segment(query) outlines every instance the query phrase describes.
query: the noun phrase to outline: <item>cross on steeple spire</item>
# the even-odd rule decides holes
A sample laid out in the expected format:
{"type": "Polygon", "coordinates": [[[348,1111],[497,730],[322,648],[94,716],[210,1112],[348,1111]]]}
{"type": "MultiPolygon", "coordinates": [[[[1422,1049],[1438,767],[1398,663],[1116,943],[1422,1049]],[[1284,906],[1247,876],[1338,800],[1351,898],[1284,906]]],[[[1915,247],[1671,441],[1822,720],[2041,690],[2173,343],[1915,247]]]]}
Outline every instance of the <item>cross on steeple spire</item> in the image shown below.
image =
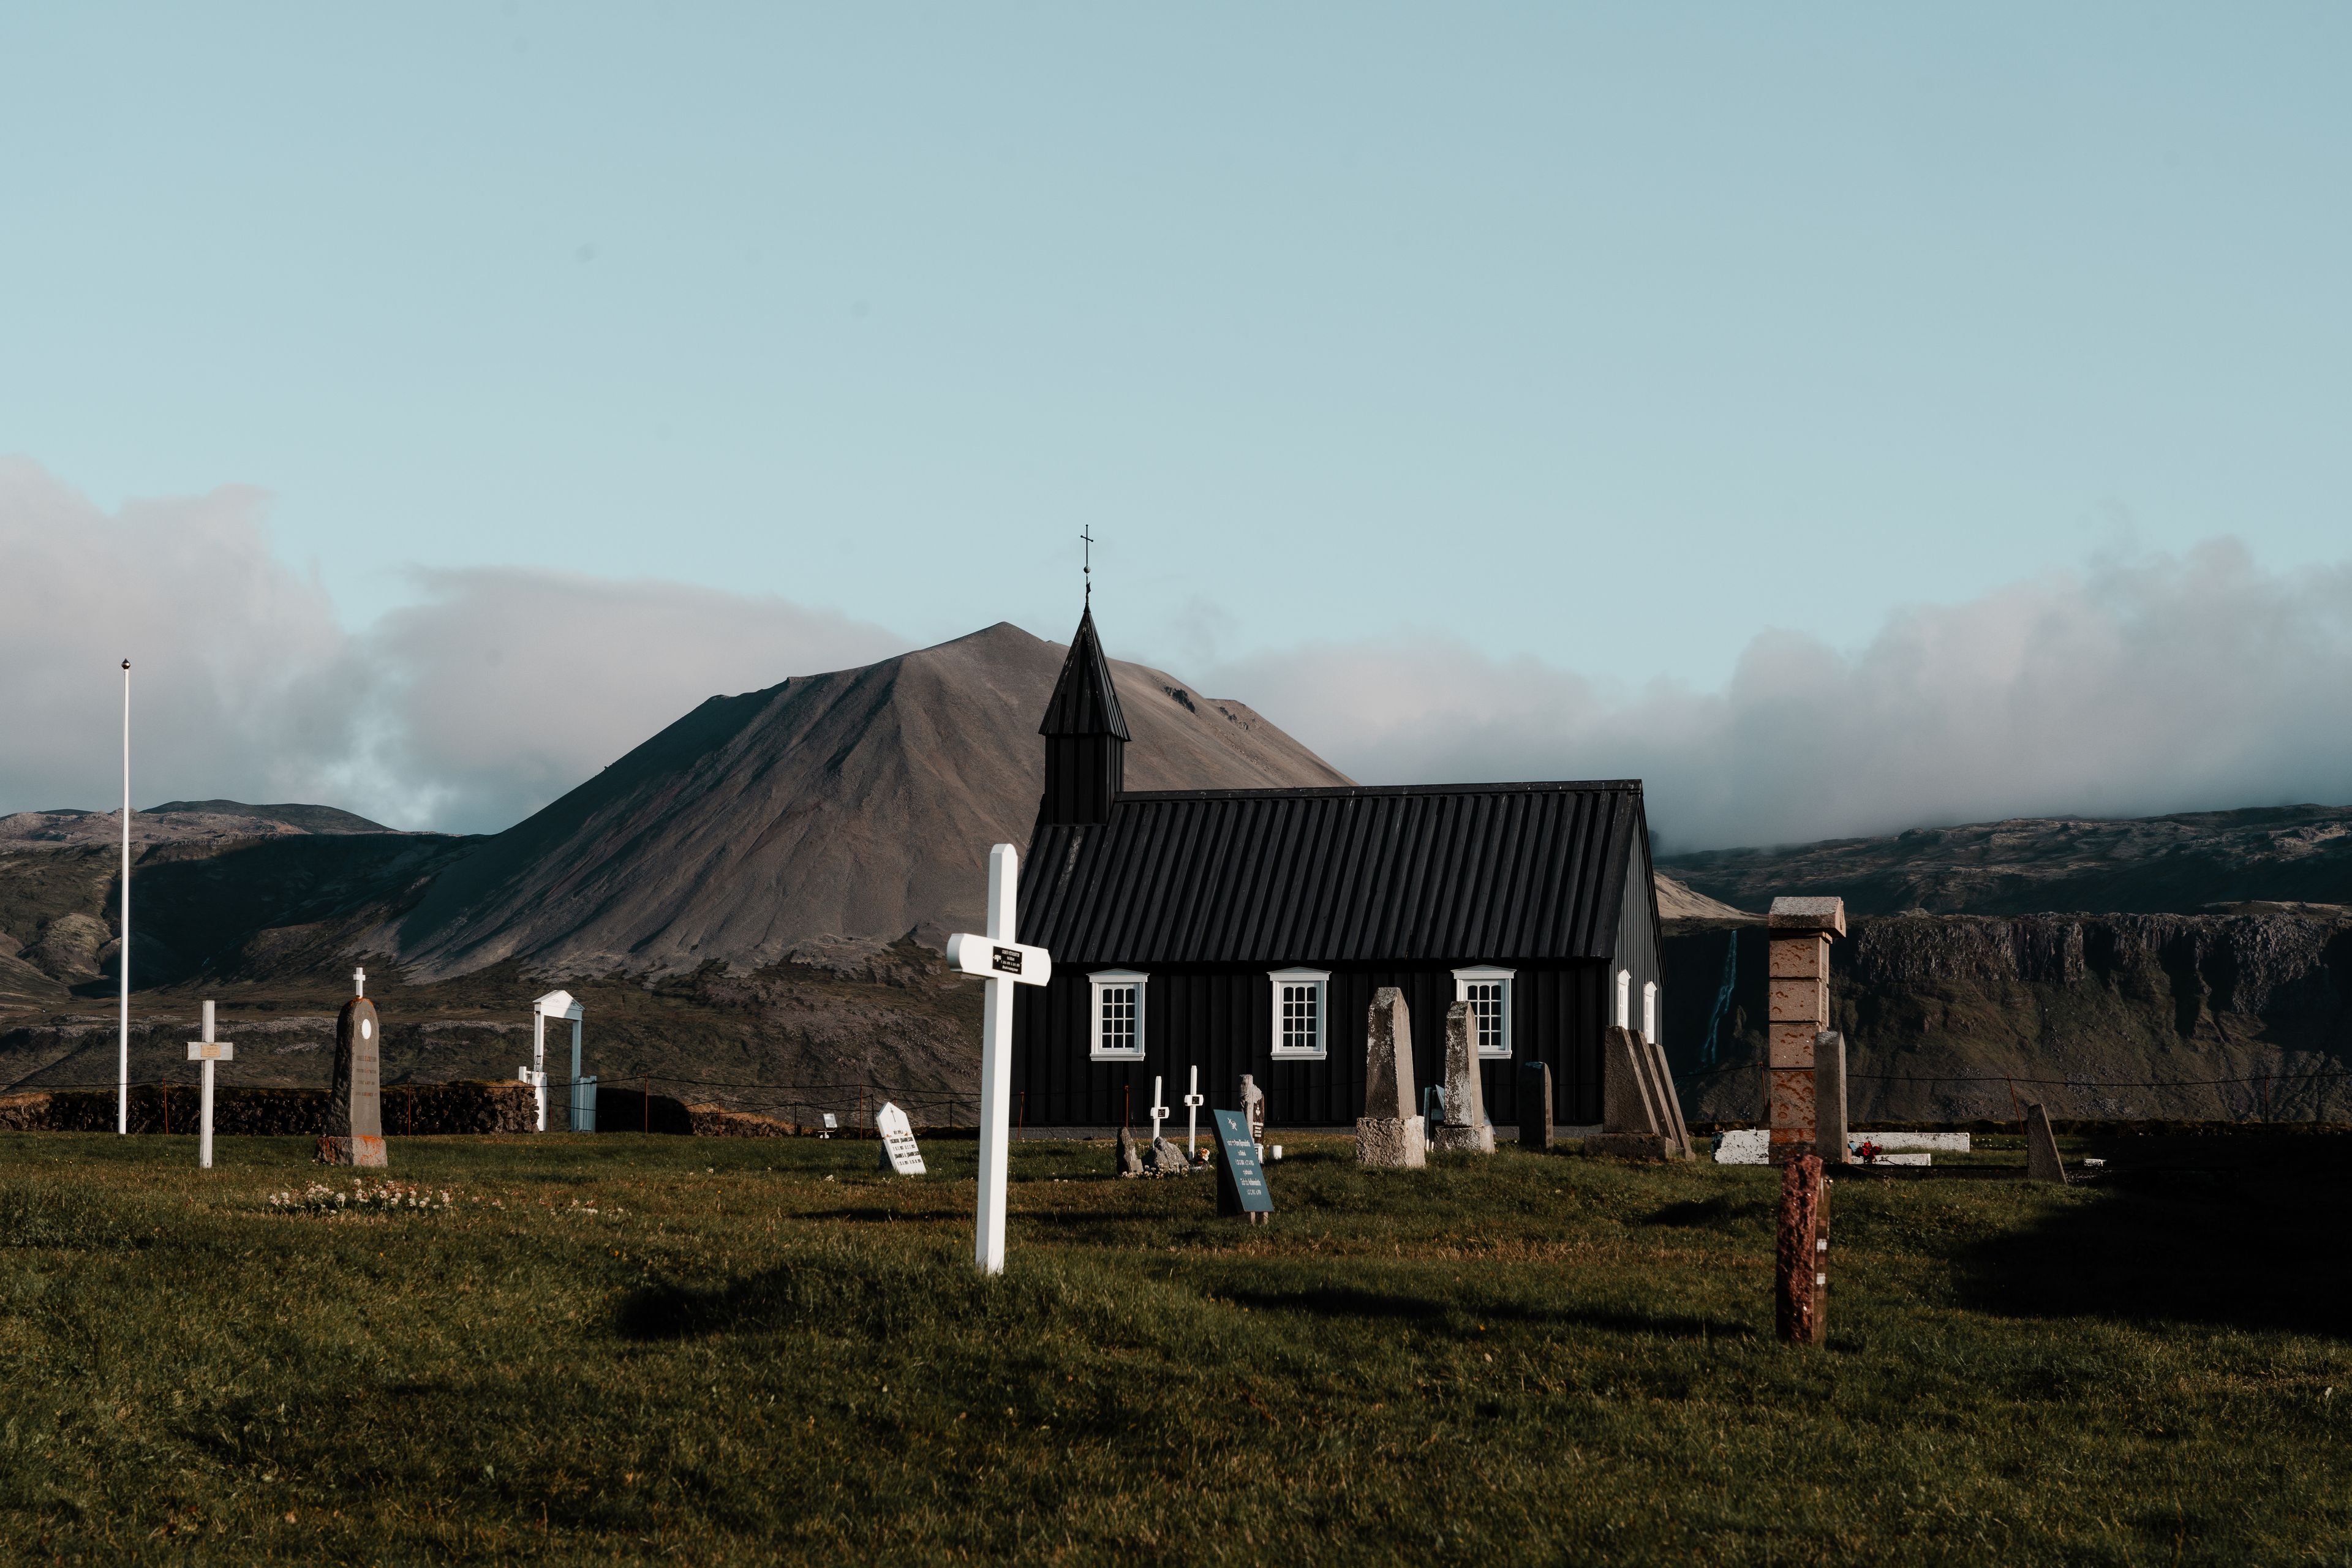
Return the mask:
{"type": "Polygon", "coordinates": [[[1085,598],[1087,605],[1090,607],[1091,579],[1090,565],[1090,550],[1091,544],[1090,525],[1082,526],[1083,563],[1082,568],[1085,586],[1085,598]]]}

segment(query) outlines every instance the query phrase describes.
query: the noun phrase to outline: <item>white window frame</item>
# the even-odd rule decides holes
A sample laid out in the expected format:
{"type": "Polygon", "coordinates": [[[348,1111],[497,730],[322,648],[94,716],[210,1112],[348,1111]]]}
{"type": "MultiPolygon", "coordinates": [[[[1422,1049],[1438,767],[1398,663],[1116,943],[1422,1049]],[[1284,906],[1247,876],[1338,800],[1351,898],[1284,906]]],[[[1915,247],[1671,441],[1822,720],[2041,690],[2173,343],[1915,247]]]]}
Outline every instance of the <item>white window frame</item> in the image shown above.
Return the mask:
{"type": "Polygon", "coordinates": [[[1658,1043],[1658,984],[1654,982],[1645,982],[1643,988],[1643,1037],[1654,1044],[1658,1043]]]}
{"type": "Polygon", "coordinates": [[[1481,1060],[1507,1060],[1514,1055],[1512,1016],[1515,970],[1492,966],[1475,966],[1453,970],[1455,984],[1455,1001],[1469,1002],[1469,987],[1475,984],[1500,984],[1499,999],[1500,1044],[1498,1048],[1489,1048],[1481,1042],[1476,1052],[1481,1060]]]}
{"type": "Polygon", "coordinates": [[[1622,1028],[1631,1028],[1630,986],[1631,981],[1630,971],[1621,968],[1616,973],[1615,1007],[1615,1026],[1622,1028]]]}
{"type": "Polygon", "coordinates": [[[1089,1034],[1090,1059],[1100,1061],[1135,1061],[1144,1059],[1148,1043],[1146,1032],[1148,973],[1125,970],[1109,970],[1089,973],[1089,1034]],[[1103,994],[1106,989],[1133,987],[1135,994],[1135,1019],[1134,1044],[1131,1049],[1106,1048],[1103,1043],[1103,994]]]}
{"type": "Polygon", "coordinates": [[[1271,985],[1270,1036],[1270,1055],[1276,1059],[1324,1059],[1327,1056],[1329,1014],[1329,972],[1294,967],[1267,972],[1271,985]],[[1284,1046],[1283,1013],[1285,987],[1312,984],[1315,989],[1315,1043],[1312,1048],[1284,1046]]]}

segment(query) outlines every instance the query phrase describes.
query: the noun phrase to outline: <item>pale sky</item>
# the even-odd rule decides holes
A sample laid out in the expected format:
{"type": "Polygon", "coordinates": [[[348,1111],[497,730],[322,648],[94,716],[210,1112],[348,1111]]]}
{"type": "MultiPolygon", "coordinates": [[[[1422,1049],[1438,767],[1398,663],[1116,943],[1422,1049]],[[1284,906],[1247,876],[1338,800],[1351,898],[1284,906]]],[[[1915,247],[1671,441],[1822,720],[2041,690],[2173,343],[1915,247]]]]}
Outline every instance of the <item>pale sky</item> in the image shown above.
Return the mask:
{"type": "MultiPolygon", "coordinates": [[[[434,595],[430,574],[512,568],[774,598],[914,646],[1006,618],[1059,638],[1076,616],[1077,531],[1097,533],[1097,601],[1113,652],[1181,668],[1244,671],[1312,646],[1428,637],[1633,693],[1659,679],[1720,693],[1759,636],[1791,631],[1857,658],[1915,606],[1975,603],[2017,584],[2229,539],[2283,585],[2352,556],[2352,10],[2340,5],[1688,6],[12,6],[0,14],[0,447],[113,516],[130,500],[249,490],[277,563],[320,584],[346,635],[434,595]]],[[[799,671],[746,668],[737,690],[799,671]]]]}

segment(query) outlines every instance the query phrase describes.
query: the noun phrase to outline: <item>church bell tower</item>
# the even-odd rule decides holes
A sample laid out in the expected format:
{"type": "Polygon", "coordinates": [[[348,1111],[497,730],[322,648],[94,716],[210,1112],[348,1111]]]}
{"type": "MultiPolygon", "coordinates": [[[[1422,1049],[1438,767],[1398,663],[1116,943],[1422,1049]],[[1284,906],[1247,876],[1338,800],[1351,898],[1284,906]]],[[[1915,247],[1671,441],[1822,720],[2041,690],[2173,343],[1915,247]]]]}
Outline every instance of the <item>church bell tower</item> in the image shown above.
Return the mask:
{"type": "Polygon", "coordinates": [[[1088,605],[1084,612],[1039,731],[1045,739],[1045,773],[1038,826],[1105,823],[1123,786],[1123,751],[1129,738],[1088,605]]]}

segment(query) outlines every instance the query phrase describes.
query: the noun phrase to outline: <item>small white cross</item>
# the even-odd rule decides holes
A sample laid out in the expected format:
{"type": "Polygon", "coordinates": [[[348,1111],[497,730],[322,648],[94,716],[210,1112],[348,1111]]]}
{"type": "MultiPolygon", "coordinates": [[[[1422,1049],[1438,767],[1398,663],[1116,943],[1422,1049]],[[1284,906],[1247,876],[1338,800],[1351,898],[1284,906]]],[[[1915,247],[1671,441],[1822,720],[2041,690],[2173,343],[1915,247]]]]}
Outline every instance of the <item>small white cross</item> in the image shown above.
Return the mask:
{"type": "Polygon", "coordinates": [[[234,1044],[215,1039],[215,1002],[206,999],[202,1005],[202,1040],[188,1042],[188,1059],[202,1063],[199,1161],[200,1169],[210,1169],[213,1165],[213,1116],[215,1067],[217,1061],[234,1059],[234,1044]]]}
{"type": "Polygon", "coordinates": [[[355,995],[364,997],[365,974],[363,967],[355,969],[353,975],[355,995]]]}
{"type": "Polygon", "coordinates": [[[1188,1109],[1188,1154],[1197,1154],[1197,1117],[1199,1110],[1205,1105],[1205,1097],[1198,1091],[1198,1068],[1196,1064],[1190,1068],[1189,1091],[1181,1102],[1188,1109]]]}
{"type": "Polygon", "coordinates": [[[1152,1142],[1156,1145],[1161,1137],[1161,1122],[1171,1114],[1170,1110],[1163,1102],[1162,1079],[1157,1076],[1154,1080],[1153,1103],[1147,1112],[1152,1120],[1152,1142]]]}

